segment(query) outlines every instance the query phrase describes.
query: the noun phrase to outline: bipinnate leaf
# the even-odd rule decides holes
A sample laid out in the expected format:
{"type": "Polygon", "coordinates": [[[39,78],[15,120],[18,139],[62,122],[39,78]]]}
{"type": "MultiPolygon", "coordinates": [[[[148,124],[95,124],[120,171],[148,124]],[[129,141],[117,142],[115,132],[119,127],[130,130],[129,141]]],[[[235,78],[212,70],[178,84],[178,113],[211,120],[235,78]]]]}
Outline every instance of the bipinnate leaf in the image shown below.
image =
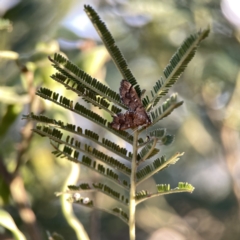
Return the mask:
{"type": "Polygon", "coordinates": [[[141,96],[141,90],[139,85],[138,85],[136,80],[128,66],[127,62],[126,61],[121,52],[117,46],[111,34],[107,28],[105,23],[102,21],[97,13],[91,6],[87,5],[85,5],[85,11],[89,17],[90,20],[92,21],[93,25],[101,38],[111,57],[116,66],[120,72],[123,78],[124,79],[125,79],[133,85],[139,97],[141,96]]]}
{"type": "Polygon", "coordinates": [[[191,192],[195,189],[190,183],[179,182],[178,187],[171,189],[170,184],[156,184],[156,192],[150,192],[147,188],[137,192],[137,187],[144,181],[171,165],[176,163],[184,153],[177,152],[169,158],[163,155],[154,160],[150,159],[160,153],[160,147],[169,145],[174,141],[174,136],[167,134],[165,129],[159,128],[150,131],[145,141],[139,137],[144,129],[153,127],[161,120],[169,115],[173,110],[182,105],[183,101],[178,101],[177,94],[173,94],[159,106],[160,99],[167,94],[170,89],[184,71],[187,65],[193,57],[199,44],[209,33],[209,29],[200,31],[186,39],[171,59],[164,72],[164,76],[159,79],[153,87],[151,99],[148,95],[142,100],[143,94],[127,63],[106,26],[92,7],[85,5],[85,11],[96,29],[123,78],[120,84],[119,94],[82,70],[66,58],[59,54],[54,54],[53,58],[49,58],[57,72],[50,77],[61,84],[67,89],[77,94],[80,98],[78,102],[46,88],[42,87],[37,91],[37,95],[69,111],[73,112],[94,123],[107,133],[101,136],[100,132],[87,129],[42,115],[36,115],[32,113],[23,116],[24,119],[33,120],[38,123],[32,131],[43,137],[48,137],[54,149],[52,153],[57,157],[64,158],[87,168],[101,176],[100,182],[88,183],[81,183],[77,186],[73,185],[68,186],[68,190],[58,193],[57,195],[68,194],[68,201],[88,207],[100,209],[116,216],[129,225],[131,240],[135,240],[135,217],[136,205],[145,200],[162,195],[180,192],[191,192]],[[115,206],[111,209],[97,207],[90,198],[83,196],[94,191],[98,191],[114,200],[123,207],[115,206]],[[113,117],[112,122],[108,122],[108,118],[104,115],[103,110],[113,117]],[[122,147],[119,138],[130,146],[122,147]],[[117,140],[108,139],[108,133],[112,134],[117,140]],[[88,106],[80,104],[82,99],[90,105],[88,106]],[[149,165],[142,166],[147,159],[149,165]],[[98,112],[95,111],[94,107],[98,107],[98,112]],[[112,181],[110,186],[106,181],[112,181]]]}
{"type": "Polygon", "coordinates": [[[198,46],[199,46],[200,42],[205,39],[208,35],[210,31],[209,27],[208,29],[202,30],[197,33],[192,35],[188,37],[178,49],[176,53],[173,55],[164,71],[164,77],[157,81],[151,92],[152,94],[152,98],[153,99],[149,100],[149,97],[144,98],[143,103],[147,111],[150,111],[152,107],[156,106],[161,98],[161,97],[166,95],[168,92],[170,88],[177,80],[184,71],[188,64],[192,59],[194,56],[198,46]]]}
{"type": "Polygon", "coordinates": [[[172,157],[168,159],[164,156],[153,161],[153,163],[148,165],[141,169],[137,171],[136,175],[137,177],[137,185],[144,181],[155,174],[156,173],[168,167],[169,165],[174,164],[175,164],[184,153],[177,153],[172,156],[172,157]]]}
{"type": "MultiPolygon", "coordinates": [[[[112,102],[120,106],[121,107],[126,109],[126,106],[121,102],[119,94],[114,91],[96,79],[91,77],[91,76],[80,69],[74,64],[70,61],[61,55],[59,54],[54,54],[53,58],[48,57],[52,63],[52,65],[61,75],[62,81],[65,78],[75,82],[76,86],[76,88],[80,88],[82,84],[82,86],[94,94],[97,94],[105,98],[110,102],[112,102]]],[[[56,80],[56,76],[51,76],[56,80]]]]}
{"type": "Polygon", "coordinates": [[[186,192],[192,193],[194,191],[194,187],[190,184],[186,182],[179,182],[178,185],[178,187],[172,189],[170,188],[170,184],[158,184],[156,185],[157,189],[157,192],[153,193],[147,192],[149,191],[143,190],[139,191],[136,195],[137,204],[141,203],[143,201],[147,200],[151,198],[156,197],[163,195],[175,193],[186,192]]]}
{"type": "Polygon", "coordinates": [[[183,103],[183,101],[178,102],[177,99],[177,94],[172,94],[161,106],[154,110],[150,112],[150,115],[152,119],[152,126],[156,124],[157,122],[166,117],[176,108],[182,105],[183,103]]]}
{"type": "Polygon", "coordinates": [[[57,192],[56,195],[58,196],[65,195],[69,195],[69,194],[73,196],[74,194],[77,196],[81,196],[82,193],[85,193],[84,194],[96,191],[100,192],[109,197],[117,201],[125,206],[128,206],[129,199],[124,195],[126,194],[122,193],[118,190],[114,189],[108,185],[104,183],[99,182],[97,183],[90,183],[92,184],[86,183],[82,183],[77,186],[75,185],[69,185],[67,190],[63,192],[57,192]]]}

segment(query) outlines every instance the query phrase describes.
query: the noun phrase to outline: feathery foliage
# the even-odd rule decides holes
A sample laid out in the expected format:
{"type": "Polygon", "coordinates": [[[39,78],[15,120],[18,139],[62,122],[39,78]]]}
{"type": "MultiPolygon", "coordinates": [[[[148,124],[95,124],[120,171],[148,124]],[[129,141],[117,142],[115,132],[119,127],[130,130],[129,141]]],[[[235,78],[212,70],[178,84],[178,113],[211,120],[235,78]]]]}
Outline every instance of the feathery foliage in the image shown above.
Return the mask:
{"type": "Polygon", "coordinates": [[[173,142],[174,136],[166,134],[166,129],[156,128],[150,132],[145,141],[138,136],[146,126],[142,125],[133,128],[133,135],[127,130],[119,130],[110,123],[101,112],[105,112],[119,121],[120,127],[123,121],[129,121],[133,124],[142,117],[149,117],[148,128],[154,127],[161,119],[166,117],[184,102],[177,100],[177,94],[171,95],[162,105],[158,106],[160,98],[167,94],[170,87],[174,84],[193,57],[199,44],[209,33],[208,29],[199,32],[187,38],[174,55],[164,71],[164,78],[158,81],[153,88],[151,101],[148,96],[143,99],[142,104],[138,103],[141,93],[140,87],[129,69],[123,56],[106,26],[91,6],[85,6],[85,10],[101,38],[113,60],[125,80],[130,83],[130,88],[121,90],[119,94],[86,73],[60,54],[55,54],[50,60],[57,72],[50,77],[79,96],[80,100],[76,102],[72,99],[61,96],[56,92],[43,87],[37,91],[37,95],[81,116],[94,123],[101,129],[112,134],[113,139],[99,131],[99,135],[95,130],[87,129],[42,115],[29,114],[22,117],[39,122],[33,131],[43,137],[48,137],[54,149],[53,154],[57,157],[65,158],[98,173],[102,177],[98,183],[82,183],[78,186],[72,185],[64,192],[58,193],[58,195],[69,194],[68,201],[92,208],[98,208],[118,217],[129,225],[130,240],[135,240],[135,213],[136,205],[150,198],[172,193],[183,192],[191,192],[195,189],[191,184],[180,182],[177,188],[171,189],[169,184],[157,184],[155,194],[147,189],[136,192],[136,187],[144,181],[177,162],[184,153],[176,153],[171,157],[162,156],[152,160],[150,159],[158,155],[160,150],[159,146],[167,146],[173,142]],[[116,205],[113,209],[101,208],[94,203],[89,197],[81,197],[82,192],[87,193],[97,191],[116,201],[116,205]],[[132,150],[128,151],[125,147],[117,144],[116,137],[131,145],[132,150]],[[89,107],[83,106],[81,99],[87,103],[89,107]],[[141,167],[144,161],[148,161],[147,166],[141,167]],[[106,180],[113,183],[110,188],[106,180]],[[133,86],[137,92],[131,91],[133,86]],[[96,113],[96,107],[101,110],[96,113]],[[130,108],[125,104],[129,102],[130,108]],[[148,116],[145,112],[150,112],[148,116]],[[127,165],[130,161],[131,166],[127,165]],[[130,110],[124,113],[128,109],[130,110]]]}
{"type": "Polygon", "coordinates": [[[121,74],[123,78],[124,79],[128,80],[134,87],[139,97],[140,97],[141,93],[141,90],[139,85],[138,85],[136,80],[129,68],[127,63],[121,52],[117,46],[111,34],[107,28],[105,24],[100,18],[96,12],[91,6],[87,5],[85,7],[85,11],[89,17],[102,40],[109,53],[110,54],[113,61],[117,67],[121,74]]]}
{"type": "Polygon", "coordinates": [[[165,69],[163,73],[164,73],[164,79],[162,76],[155,84],[152,91],[151,92],[152,98],[153,99],[149,100],[149,96],[143,99],[143,103],[147,111],[150,111],[151,108],[157,105],[161,98],[167,94],[169,90],[169,89],[178,79],[194,56],[198,46],[199,46],[200,42],[205,39],[208,35],[210,30],[206,29],[207,30],[199,31],[199,32],[188,37],[179,48],[175,54],[171,58],[169,63],[165,69]]]}

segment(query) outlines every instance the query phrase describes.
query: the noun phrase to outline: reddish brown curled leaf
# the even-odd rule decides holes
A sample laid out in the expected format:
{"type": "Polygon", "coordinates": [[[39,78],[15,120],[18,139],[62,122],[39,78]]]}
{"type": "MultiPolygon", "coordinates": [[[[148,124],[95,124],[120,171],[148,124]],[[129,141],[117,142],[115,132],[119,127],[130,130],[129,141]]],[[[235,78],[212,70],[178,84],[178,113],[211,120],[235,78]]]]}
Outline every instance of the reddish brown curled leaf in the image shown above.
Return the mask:
{"type": "Polygon", "coordinates": [[[113,121],[111,124],[112,128],[119,130],[125,130],[131,128],[137,128],[135,127],[146,125],[144,126],[150,125],[151,121],[143,106],[141,99],[138,96],[136,91],[132,85],[127,81],[122,79],[121,83],[120,88],[119,90],[122,102],[127,106],[128,106],[129,110],[124,114],[120,113],[113,117],[113,121]]]}

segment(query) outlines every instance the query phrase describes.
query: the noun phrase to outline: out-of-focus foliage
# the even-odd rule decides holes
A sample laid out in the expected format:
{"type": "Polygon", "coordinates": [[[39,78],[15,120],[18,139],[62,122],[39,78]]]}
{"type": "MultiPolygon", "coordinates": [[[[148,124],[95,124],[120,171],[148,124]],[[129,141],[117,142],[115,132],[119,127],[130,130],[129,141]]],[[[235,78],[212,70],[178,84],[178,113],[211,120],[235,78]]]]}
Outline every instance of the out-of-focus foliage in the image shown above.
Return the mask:
{"type": "MultiPolygon", "coordinates": [[[[60,21],[68,11],[69,1],[21,1],[1,16],[12,23],[13,30],[1,29],[0,50],[13,51],[20,55],[17,62],[1,57],[0,62],[0,135],[0,153],[9,172],[15,169],[18,153],[18,145],[21,141],[20,129],[25,123],[20,120],[23,113],[29,112],[29,94],[27,81],[28,77],[24,72],[24,64],[33,75],[34,86],[47,85],[61,93],[62,89],[50,79],[51,69],[46,57],[59,49],[85,71],[99,79],[105,80],[110,87],[117,91],[118,87],[112,79],[121,78],[107,55],[83,11],[83,4],[93,3],[112,33],[142,88],[149,89],[156,81],[176,49],[189,34],[209,25],[211,29],[210,37],[205,41],[182,77],[175,86],[175,90],[186,103],[166,121],[164,119],[160,125],[176,135],[174,147],[185,152],[183,160],[177,163],[176,167],[167,170],[162,174],[148,181],[167,182],[175,182],[179,179],[192,183],[196,188],[192,195],[176,195],[152,200],[148,203],[139,206],[137,221],[139,235],[136,239],[169,239],[173,236],[177,239],[227,239],[236,240],[240,238],[239,223],[240,187],[239,178],[240,173],[239,114],[240,79],[239,68],[240,57],[239,38],[239,27],[234,26],[224,17],[219,0],[109,1],[76,1],[72,4],[71,17],[66,18],[62,26],[60,21]],[[79,16],[77,23],[73,16],[79,16]]],[[[28,150],[21,156],[22,164],[20,170],[29,198],[42,234],[47,230],[60,233],[65,239],[76,239],[75,235],[62,216],[59,204],[52,193],[60,189],[70,168],[66,161],[56,160],[50,155],[51,149],[49,143],[34,135],[28,150]]],[[[75,210],[77,216],[90,233],[90,226],[98,234],[90,239],[125,239],[128,233],[126,225],[108,215],[100,215],[96,212],[92,215],[82,208],[75,210]]],[[[20,230],[24,229],[17,210],[13,205],[9,189],[1,174],[0,179],[0,203],[11,215],[20,230]]],[[[37,104],[39,112],[47,109],[48,113],[63,120],[73,116],[67,116],[58,109],[54,109],[46,103],[37,104]]],[[[95,195],[96,199],[101,202],[103,196],[95,195]]],[[[80,175],[91,174],[83,169],[80,175]]],[[[6,231],[3,235],[10,235],[6,231]]],[[[168,147],[168,151],[174,151],[168,147]]]]}
{"type": "Polygon", "coordinates": [[[0,221],[0,225],[11,231],[13,234],[15,239],[18,240],[26,240],[25,236],[21,233],[15,224],[15,223],[10,214],[7,212],[1,209],[0,210],[0,216],[1,214],[0,221]]]}

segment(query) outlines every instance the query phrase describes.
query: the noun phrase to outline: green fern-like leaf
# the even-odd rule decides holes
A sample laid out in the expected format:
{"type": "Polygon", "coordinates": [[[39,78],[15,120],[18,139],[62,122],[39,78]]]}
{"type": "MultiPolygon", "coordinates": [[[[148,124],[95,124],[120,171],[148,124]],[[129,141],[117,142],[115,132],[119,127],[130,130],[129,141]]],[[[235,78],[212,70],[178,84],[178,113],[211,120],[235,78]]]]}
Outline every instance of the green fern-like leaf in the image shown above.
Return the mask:
{"type": "Polygon", "coordinates": [[[82,183],[77,186],[73,185],[69,185],[68,188],[70,191],[74,191],[85,190],[91,190],[91,188],[89,184],[87,183],[82,183]]]}
{"type": "Polygon", "coordinates": [[[174,55],[164,71],[164,76],[157,81],[151,92],[151,97],[147,96],[143,99],[144,92],[140,88],[136,80],[128,67],[127,63],[106,26],[92,7],[85,5],[85,10],[110,54],[115,64],[125,80],[132,84],[121,84],[120,93],[115,92],[108,87],[79,68],[69,60],[59,54],[55,54],[53,58],[49,58],[57,72],[51,76],[53,80],[61,84],[67,89],[77,94],[80,98],[78,102],[62,95],[47,88],[41,87],[36,94],[44,99],[48,100],[67,110],[75,113],[96,124],[101,130],[97,132],[90,129],[83,129],[79,126],[41,115],[36,115],[32,113],[23,116],[24,119],[35,120],[37,124],[32,131],[49,139],[53,149],[52,154],[60,158],[64,158],[101,175],[100,182],[88,183],[84,182],[77,185],[69,185],[67,190],[56,194],[59,195],[66,194],[70,202],[91,208],[100,209],[116,216],[129,225],[130,239],[135,240],[135,213],[137,204],[151,198],[172,193],[185,192],[191,192],[195,189],[191,184],[180,182],[176,188],[171,189],[170,184],[157,184],[155,192],[151,192],[147,189],[136,191],[140,184],[144,181],[178,161],[183,154],[178,152],[169,158],[164,156],[158,157],[160,147],[169,145],[173,142],[174,136],[167,134],[166,129],[159,129],[151,130],[145,141],[139,136],[146,127],[150,128],[167,116],[184,102],[177,100],[177,94],[172,94],[160,107],[158,104],[162,97],[168,93],[169,89],[177,80],[193,57],[199,44],[209,33],[208,29],[200,32],[187,38],[174,55]],[[95,191],[99,192],[111,198],[123,207],[115,206],[111,209],[100,208],[88,197],[81,196],[95,191]],[[105,112],[114,117],[113,122],[108,122],[105,112]],[[129,144],[128,149],[119,145],[123,142],[129,144]],[[112,134],[117,140],[108,139],[108,133],[112,134]],[[81,104],[81,100],[87,102],[90,107],[81,104]],[[116,126],[120,126],[124,131],[118,130],[116,126]],[[102,130],[106,132],[101,137],[102,130]],[[148,165],[143,164],[147,159],[148,165]],[[94,111],[96,106],[99,112],[94,111]],[[155,160],[150,159],[155,155],[155,160]],[[111,186],[106,182],[111,181],[111,186]],[[143,121],[148,124],[141,124],[143,121]]]}
{"type": "Polygon", "coordinates": [[[138,200],[143,199],[149,196],[150,195],[148,191],[146,190],[142,190],[138,192],[137,191],[135,198],[138,200]]]}
{"type": "Polygon", "coordinates": [[[137,204],[141,203],[142,202],[151,198],[156,197],[163,195],[176,193],[187,192],[192,193],[194,189],[194,188],[191,184],[182,182],[178,182],[178,187],[172,189],[170,188],[170,184],[156,184],[157,192],[153,193],[143,190],[139,191],[136,195],[137,204]]]}
{"type": "Polygon", "coordinates": [[[167,160],[165,156],[163,156],[153,161],[153,164],[150,164],[139,170],[138,170],[136,175],[138,180],[137,181],[137,185],[144,181],[158,172],[168,167],[172,164],[175,164],[184,153],[177,153],[167,160]]]}
{"type": "Polygon", "coordinates": [[[63,149],[64,150],[60,150],[59,145],[56,145],[52,143],[51,144],[55,149],[56,150],[52,152],[55,156],[60,157],[64,157],[70,161],[83,165],[91,170],[96,172],[113,182],[117,185],[127,190],[129,189],[129,184],[127,180],[122,180],[120,179],[118,174],[110,168],[109,168],[103,165],[105,164],[98,163],[87,156],[85,155],[82,156],[82,160],[81,161],[78,159],[79,155],[70,147],[65,145],[63,149]]]}
{"type": "Polygon", "coordinates": [[[146,145],[141,151],[138,155],[138,161],[141,162],[145,161],[145,160],[149,159],[157,154],[160,150],[157,148],[155,148],[157,142],[157,138],[155,142],[151,142],[146,145]]]}
{"type": "Polygon", "coordinates": [[[120,106],[126,110],[126,106],[121,102],[119,94],[115,92],[105,85],[96,79],[92,77],[80,69],[75,65],[71,62],[59,54],[54,54],[54,58],[49,58],[52,63],[53,63],[52,66],[58,70],[61,74],[63,76],[81,85],[81,84],[90,91],[94,92],[95,94],[99,94],[99,95],[120,106]]]}
{"type": "Polygon", "coordinates": [[[121,112],[121,109],[114,105],[110,105],[110,102],[105,100],[104,98],[92,91],[88,89],[81,84],[77,84],[76,82],[69,79],[63,75],[59,73],[57,73],[53,75],[52,74],[51,78],[56,81],[62,84],[65,88],[74,92],[83,99],[87,102],[93,104],[91,105],[96,106],[110,113],[110,115],[113,115],[121,112]]]}
{"type": "Polygon", "coordinates": [[[150,112],[150,115],[152,119],[152,125],[156,124],[157,122],[166,117],[176,108],[182,105],[183,103],[183,101],[179,102],[177,100],[177,94],[174,94],[169,98],[159,107],[153,111],[150,112]]]}
{"type": "MultiPolygon", "coordinates": [[[[186,182],[179,182],[177,187],[171,190],[172,191],[184,192],[185,191],[192,192],[194,191],[194,187],[190,184],[186,182]]],[[[158,193],[167,192],[171,191],[170,190],[170,184],[158,184],[156,185],[158,193]]]]}
{"type": "Polygon", "coordinates": [[[100,18],[96,12],[91,6],[87,5],[85,5],[85,11],[89,17],[98,33],[106,47],[114,62],[121,74],[122,74],[123,78],[130,82],[134,87],[139,97],[141,96],[141,90],[139,85],[138,85],[136,80],[129,68],[127,63],[118,47],[116,45],[115,41],[106,26],[106,25],[100,18]]]}
{"type": "MultiPolygon", "coordinates": [[[[72,155],[73,151],[74,153],[74,158],[78,163],[77,159],[79,155],[79,151],[91,157],[93,157],[116,169],[126,175],[129,176],[131,172],[130,168],[126,167],[126,165],[125,165],[116,159],[107,155],[101,151],[97,150],[97,149],[85,144],[84,148],[85,149],[81,148],[81,143],[77,140],[75,140],[72,136],[71,140],[69,136],[67,136],[66,141],[61,140],[62,136],[62,132],[56,129],[47,127],[42,127],[38,126],[37,128],[33,130],[41,135],[44,135],[49,137],[50,139],[58,144],[58,151],[61,144],[63,145],[63,152],[69,154],[67,155],[72,155]]],[[[91,140],[94,136],[94,139],[97,143],[97,136],[92,132],[88,130],[87,132],[87,136],[91,135],[90,138],[91,140]]]]}
{"type": "Polygon", "coordinates": [[[127,197],[123,194],[116,190],[106,184],[100,183],[101,182],[97,183],[90,184],[86,183],[82,183],[77,186],[75,185],[69,185],[67,190],[63,192],[59,192],[55,194],[58,196],[60,196],[64,194],[67,195],[71,194],[72,195],[77,194],[78,198],[81,197],[81,193],[86,193],[96,191],[100,192],[109,197],[117,201],[125,206],[127,206],[127,205],[129,201],[127,197]]]}
{"type": "Polygon", "coordinates": [[[186,182],[180,182],[179,181],[178,186],[176,189],[189,191],[192,192],[193,192],[195,188],[190,184],[186,182]]]}
{"type": "Polygon", "coordinates": [[[107,185],[102,183],[99,183],[95,184],[97,183],[93,184],[93,187],[96,189],[109,196],[123,204],[127,206],[128,202],[129,202],[128,198],[123,195],[119,194],[121,193],[113,189],[107,185]]]}
{"type": "Polygon", "coordinates": [[[172,135],[167,135],[166,133],[166,129],[164,129],[160,128],[150,132],[149,135],[150,140],[153,137],[157,138],[159,143],[160,142],[162,143],[160,144],[166,145],[166,146],[171,144],[173,142],[174,138],[174,136],[172,135]]]}
{"type": "Polygon", "coordinates": [[[128,214],[127,214],[120,208],[114,208],[112,211],[118,214],[127,221],[129,220],[129,218],[128,214]]]}
{"type": "Polygon", "coordinates": [[[174,84],[185,69],[194,56],[198,46],[199,46],[200,42],[208,36],[210,30],[206,29],[188,37],[179,48],[175,54],[173,56],[170,61],[170,62],[164,71],[164,75],[165,79],[162,78],[156,82],[155,86],[153,88],[151,101],[150,102],[148,97],[143,100],[143,103],[147,111],[150,111],[152,107],[156,106],[162,96],[165,96],[168,92],[169,88],[174,84]]]}
{"type": "MultiPolygon", "coordinates": [[[[62,122],[64,121],[52,119],[46,116],[42,115],[36,115],[32,113],[31,113],[27,115],[23,115],[22,119],[34,120],[35,121],[50,124],[65,130],[73,133],[77,135],[83,130],[78,126],[71,124],[62,122]]],[[[111,132],[115,134],[119,137],[123,139],[125,141],[131,144],[132,144],[133,140],[133,136],[129,133],[125,131],[120,131],[113,129],[109,126],[104,129],[106,129],[111,132]]],[[[139,144],[142,144],[144,142],[142,138],[139,138],[138,140],[139,144]]]]}
{"type": "Polygon", "coordinates": [[[63,96],[60,96],[56,93],[55,93],[48,89],[44,88],[40,88],[37,92],[36,94],[41,97],[48,100],[53,102],[56,104],[61,106],[78,114],[101,126],[106,127],[107,120],[102,117],[94,112],[88,109],[77,102],[73,108],[73,101],[63,96]]]}

